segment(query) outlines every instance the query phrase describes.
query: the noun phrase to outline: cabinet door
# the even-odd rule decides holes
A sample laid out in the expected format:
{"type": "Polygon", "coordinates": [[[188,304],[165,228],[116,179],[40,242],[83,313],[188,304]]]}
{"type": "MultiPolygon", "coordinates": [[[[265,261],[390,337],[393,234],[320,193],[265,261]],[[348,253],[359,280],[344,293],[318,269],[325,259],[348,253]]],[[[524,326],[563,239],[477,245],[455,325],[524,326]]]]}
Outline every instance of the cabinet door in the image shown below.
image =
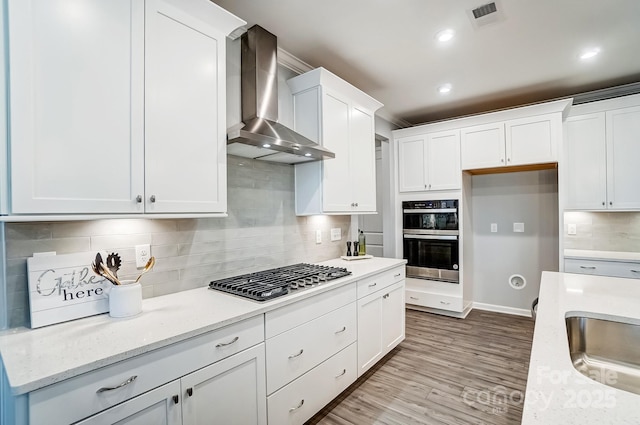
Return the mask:
{"type": "Polygon", "coordinates": [[[383,291],[382,300],[382,328],[381,332],[382,338],[383,355],[387,353],[401,342],[405,337],[405,282],[403,281],[395,284],[383,291]]]}
{"type": "Polygon", "coordinates": [[[76,423],[79,425],[99,425],[108,424],[137,425],[178,425],[182,424],[180,397],[180,382],[176,380],[127,401],[88,418],[76,423]]]}
{"type": "Polygon", "coordinates": [[[428,189],[425,175],[426,171],[425,160],[426,162],[426,136],[417,136],[413,137],[408,137],[397,140],[398,148],[399,192],[423,191],[428,189]]]}
{"type": "Polygon", "coordinates": [[[460,146],[460,135],[458,131],[452,131],[429,134],[427,139],[428,143],[428,161],[426,162],[428,175],[428,185],[430,190],[446,190],[461,189],[460,146]]]}
{"type": "Polygon", "coordinates": [[[461,162],[463,170],[497,167],[505,165],[505,144],[504,123],[491,123],[493,124],[480,125],[461,129],[461,162]]]}
{"type": "Polygon", "coordinates": [[[568,118],[564,124],[565,136],[565,152],[566,202],[565,209],[579,209],[594,210],[606,208],[606,159],[605,126],[605,113],[593,114],[568,118]]]}
{"type": "Polygon", "coordinates": [[[145,38],[145,163],[146,213],[160,212],[226,212],[226,40],[225,35],[196,17],[186,13],[171,5],[165,0],[147,0],[145,38]]]}
{"type": "Polygon", "coordinates": [[[10,0],[8,4],[10,91],[11,200],[13,213],[121,213],[142,212],[142,205],[136,202],[136,197],[143,194],[144,3],[136,0],[88,0],[80,2],[71,0],[10,0]]]}
{"type": "Polygon", "coordinates": [[[640,180],[640,168],[639,164],[640,154],[640,106],[610,111],[606,112],[607,144],[607,182],[608,208],[621,209],[635,209],[640,208],[640,191],[638,187],[640,180]]]}
{"type": "Polygon", "coordinates": [[[322,136],[323,146],[335,153],[335,158],[322,161],[323,175],[323,212],[340,212],[351,211],[353,202],[352,193],[352,182],[350,178],[349,141],[349,113],[350,107],[347,101],[331,93],[325,93],[322,98],[323,102],[322,110],[323,114],[322,136]]]}
{"type": "Polygon", "coordinates": [[[561,119],[559,114],[549,114],[507,121],[505,124],[506,140],[506,165],[518,165],[542,163],[549,163],[557,161],[557,147],[561,132],[561,119]]]}
{"type": "Polygon", "coordinates": [[[379,291],[358,300],[358,376],[360,376],[378,361],[382,356],[383,351],[382,328],[382,324],[383,292],[379,291]]]}
{"type": "Polygon", "coordinates": [[[182,405],[184,425],[209,425],[216,424],[225,425],[229,424],[242,425],[266,425],[266,402],[265,357],[264,344],[262,343],[190,374],[181,379],[183,401],[182,405]]]}
{"type": "Polygon", "coordinates": [[[349,167],[352,190],[352,200],[355,204],[355,212],[376,212],[376,204],[375,139],[374,114],[357,107],[353,107],[350,111],[349,167]]]}

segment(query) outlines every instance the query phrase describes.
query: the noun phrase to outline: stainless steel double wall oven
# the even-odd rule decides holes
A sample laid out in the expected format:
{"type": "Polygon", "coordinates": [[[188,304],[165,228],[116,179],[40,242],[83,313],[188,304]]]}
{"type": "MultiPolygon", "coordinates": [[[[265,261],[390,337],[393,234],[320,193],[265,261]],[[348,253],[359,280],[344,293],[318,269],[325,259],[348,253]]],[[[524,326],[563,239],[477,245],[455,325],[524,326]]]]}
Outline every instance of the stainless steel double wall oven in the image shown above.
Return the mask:
{"type": "Polygon", "coordinates": [[[410,277],[458,283],[459,279],[459,227],[458,200],[433,200],[429,201],[403,201],[403,247],[404,257],[407,261],[406,276],[410,277]]]}

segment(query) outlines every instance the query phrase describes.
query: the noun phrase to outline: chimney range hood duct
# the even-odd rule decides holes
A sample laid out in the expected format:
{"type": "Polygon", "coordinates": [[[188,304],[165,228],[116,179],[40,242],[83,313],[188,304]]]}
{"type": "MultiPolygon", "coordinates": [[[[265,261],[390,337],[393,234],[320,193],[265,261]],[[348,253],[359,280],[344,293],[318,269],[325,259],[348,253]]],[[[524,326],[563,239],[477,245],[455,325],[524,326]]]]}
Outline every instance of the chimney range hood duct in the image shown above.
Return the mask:
{"type": "Polygon", "coordinates": [[[311,140],[277,122],[278,115],[277,52],[277,40],[275,36],[259,26],[253,25],[241,38],[241,105],[243,122],[228,130],[227,153],[267,161],[291,164],[334,158],[334,154],[311,140]]]}

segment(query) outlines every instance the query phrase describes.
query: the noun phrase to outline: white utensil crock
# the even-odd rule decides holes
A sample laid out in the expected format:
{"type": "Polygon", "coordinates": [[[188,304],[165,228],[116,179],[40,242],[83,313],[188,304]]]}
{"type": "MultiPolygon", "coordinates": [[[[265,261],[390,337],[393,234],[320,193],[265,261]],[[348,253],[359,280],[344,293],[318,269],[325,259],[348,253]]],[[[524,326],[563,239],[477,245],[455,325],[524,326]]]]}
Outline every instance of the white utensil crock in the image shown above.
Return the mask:
{"type": "Polygon", "coordinates": [[[142,292],[140,283],[136,283],[132,280],[122,281],[122,285],[112,285],[108,293],[109,301],[109,316],[116,318],[120,318],[134,316],[138,314],[142,311],[142,292]]]}

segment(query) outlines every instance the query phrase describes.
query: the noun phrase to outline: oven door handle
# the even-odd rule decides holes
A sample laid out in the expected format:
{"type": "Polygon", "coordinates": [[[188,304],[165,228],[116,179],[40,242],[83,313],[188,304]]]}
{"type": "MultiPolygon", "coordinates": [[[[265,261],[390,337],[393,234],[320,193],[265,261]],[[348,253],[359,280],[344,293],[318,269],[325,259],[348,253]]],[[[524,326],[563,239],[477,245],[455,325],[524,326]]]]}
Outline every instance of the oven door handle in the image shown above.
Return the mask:
{"type": "Polygon", "coordinates": [[[404,234],[404,238],[407,239],[415,239],[436,240],[458,240],[458,236],[440,235],[424,235],[408,234],[404,234]]]}
{"type": "Polygon", "coordinates": [[[457,213],[457,209],[453,208],[451,209],[403,209],[404,214],[405,213],[422,213],[420,214],[427,213],[457,213]]]}

